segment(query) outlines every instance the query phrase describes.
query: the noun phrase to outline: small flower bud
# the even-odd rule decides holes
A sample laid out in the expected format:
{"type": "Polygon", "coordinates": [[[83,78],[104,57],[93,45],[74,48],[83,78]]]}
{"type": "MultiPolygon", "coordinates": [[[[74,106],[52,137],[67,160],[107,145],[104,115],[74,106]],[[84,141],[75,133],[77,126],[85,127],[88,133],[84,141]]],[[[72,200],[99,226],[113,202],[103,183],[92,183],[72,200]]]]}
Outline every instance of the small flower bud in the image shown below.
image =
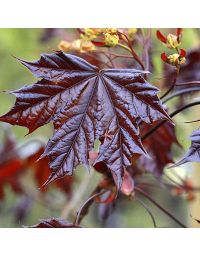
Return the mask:
{"type": "Polygon", "coordinates": [[[185,63],[186,60],[185,57],[181,57],[178,53],[174,53],[174,54],[168,56],[168,62],[173,65],[177,66],[185,63]]]}
{"type": "Polygon", "coordinates": [[[119,41],[119,36],[115,34],[105,33],[105,45],[109,47],[112,47],[117,45],[119,41]]]}
{"type": "Polygon", "coordinates": [[[181,41],[179,41],[177,36],[172,34],[169,34],[167,37],[166,45],[169,49],[173,49],[179,47],[181,43],[179,42],[181,41]]]}
{"type": "Polygon", "coordinates": [[[181,49],[180,48],[180,52],[179,54],[177,53],[172,54],[168,56],[167,55],[166,53],[162,53],[161,55],[161,59],[165,62],[172,65],[176,66],[176,67],[185,63],[186,59],[186,57],[185,59],[186,54],[185,50],[181,49]]]}
{"type": "Polygon", "coordinates": [[[61,40],[58,46],[58,48],[62,51],[66,52],[70,51],[71,47],[71,43],[70,43],[66,41],[62,40],[62,42],[61,40]]]}

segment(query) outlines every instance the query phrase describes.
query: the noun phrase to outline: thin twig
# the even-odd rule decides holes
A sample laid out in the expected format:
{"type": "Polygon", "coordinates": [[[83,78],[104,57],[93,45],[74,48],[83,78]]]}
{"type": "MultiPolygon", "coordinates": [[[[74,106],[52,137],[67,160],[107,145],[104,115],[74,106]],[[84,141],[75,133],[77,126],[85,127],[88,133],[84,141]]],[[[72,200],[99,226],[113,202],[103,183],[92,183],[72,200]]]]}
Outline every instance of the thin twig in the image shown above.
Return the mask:
{"type": "MultiPolygon", "coordinates": [[[[178,187],[183,188],[183,185],[179,183],[174,180],[169,176],[165,173],[162,174],[169,180],[169,181],[173,183],[178,187]]],[[[182,182],[183,182],[183,181],[182,180],[182,182]]]]}
{"type": "Polygon", "coordinates": [[[152,220],[154,227],[155,228],[157,228],[157,225],[154,217],[151,211],[145,203],[142,203],[144,202],[137,197],[134,198],[143,206],[150,216],[152,220]]]}
{"type": "Polygon", "coordinates": [[[143,70],[145,70],[145,67],[142,61],[138,55],[134,50],[130,41],[126,34],[122,33],[120,33],[126,40],[127,43],[129,47],[128,47],[123,44],[117,44],[120,46],[129,51],[132,55],[135,60],[136,60],[143,70]]]}
{"type": "Polygon", "coordinates": [[[94,194],[87,199],[78,212],[76,217],[74,225],[77,226],[79,225],[83,217],[86,213],[84,213],[88,210],[92,203],[95,197],[96,199],[96,197],[101,195],[106,192],[105,191],[105,190],[94,194]]]}
{"type": "Polygon", "coordinates": [[[180,67],[178,67],[180,66],[176,67],[176,73],[171,86],[170,87],[160,98],[161,99],[165,98],[174,88],[175,87],[178,76],[179,75],[180,67]]]}
{"type": "Polygon", "coordinates": [[[188,228],[174,216],[159,204],[151,197],[144,191],[137,187],[135,187],[135,190],[139,192],[138,193],[142,194],[145,197],[150,201],[162,211],[172,219],[179,225],[184,228],[188,228]]]}
{"type": "Polygon", "coordinates": [[[191,85],[195,85],[199,86],[200,85],[200,81],[189,81],[191,82],[187,82],[177,83],[174,85],[178,86],[182,86],[191,85]]]}
{"type": "Polygon", "coordinates": [[[198,87],[191,87],[193,88],[189,88],[183,89],[179,91],[177,91],[167,97],[163,100],[162,101],[163,104],[172,99],[178,96],[185,94],[191,93],[196,91],[200,91],[200,88],[198,87]]]}
{"type": "MultiPolygon", "coordinates": [[[[196,105],[199,105],[200,103],[200,101],[195,101],[197,102],[190,103],[176,110],[169,115],[172,118],[179,113],[183,111],[188,108],[192,107],[196,105]]],[[[147,132],[147,133],[143,135],[141,139],[142,141],[144,140],[152,134],[166,122],[168,120],[163,120],[147,132]]]]}

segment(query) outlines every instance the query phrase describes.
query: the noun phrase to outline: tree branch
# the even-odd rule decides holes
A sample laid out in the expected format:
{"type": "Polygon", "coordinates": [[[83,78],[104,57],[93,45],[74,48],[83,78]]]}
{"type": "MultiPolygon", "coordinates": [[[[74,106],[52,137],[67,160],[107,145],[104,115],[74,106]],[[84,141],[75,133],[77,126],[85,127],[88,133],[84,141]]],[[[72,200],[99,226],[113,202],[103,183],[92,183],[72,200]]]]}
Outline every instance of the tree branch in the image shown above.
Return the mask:
{"type": "Polygon", "coordinates": [[[135,190],[139,192],[138,193],[142,194],[145,197],[150,201],[162,211],[172,219],[180,226],[184,228],[188,228],[174,216],[159,204],[144,191],[137,187],[135,187],[135,190]]]}
{"type": "MultiPolygon", "coordinates": [[[[196,101],[196,102],[191,103],[184,106],[176,110],[169,115],[172,118],[179,113],[185,110],[186,109],[196,105],[199,105],[200,103],[200,101],[196,101]]],[[[167,120],[163,120],[151,129],[145,134],[143,135],[141,139],[142,141],[146,139],[148,137],[153,133],[164,124],[167,120]]]]}

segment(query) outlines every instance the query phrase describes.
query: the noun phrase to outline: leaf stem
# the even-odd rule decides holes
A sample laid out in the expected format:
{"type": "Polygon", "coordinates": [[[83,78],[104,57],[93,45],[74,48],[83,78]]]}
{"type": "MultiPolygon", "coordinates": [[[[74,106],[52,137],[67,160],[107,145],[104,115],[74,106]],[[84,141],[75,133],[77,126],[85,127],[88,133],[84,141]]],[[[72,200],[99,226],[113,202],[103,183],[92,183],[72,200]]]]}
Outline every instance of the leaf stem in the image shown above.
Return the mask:
{"type": "Polygon", "coordinates": [[[185,94],[194,92],[195,91],[200,91],[200,87],[194,87],[190,88],[187,88],[176,92],[172,94],[165,98],[162,102],[163,104],[172,99],[175,97],[185,94]]]}
{"type": "Polygon", "coordinates": [[[180,68],[180,67],[179,65],[176,69],[176,73],[173,81],[171,86],[170,87],[160,98],[161,99],[165,98],[174,88],[176,84],[177,79],[179,74],[180,68]]]}
{"type": "MultiPolygon", "coordinates": [[[[172,118],[179,113],[183,111],[188,108],[192,107],[196,105],[199,105],[200,103],[200,101],[195,101],[197,102],[193,102],[183,106],[184,107],[181,107],[170,114],[169,116],[172,118]]],[[[141,139],[142,141],[149,137],[152,134],[166,122],[168,120],[164,120],[162,121],[152,128],[145,134],[143,135],[141,139]]]]}
{"type": "Polygon", "coordinates": [[[92,195],[86,200],[77,213],[77,215],[75,219],[74,225],[76,226],[79,225],[84,216],[86,215],[89,208],[92,204],[94,200],[95,197],[96,199],[96,197],[101,195],[106,192],[104,191],[106,190],[102,191],[101,191],[92,195]]]}
{"type": "Polygon", "coordinates": [[[177,83],[174,85],[178,86],[182,86],[191,85],[195,85],[199,86],[200,85],[200,81],[189,81],[191,82],[187,82],[177,83]]]}
{"type": "Polygon", "coordinates": [[[132,55],[135,60],[136,60],[143,70],[145,70],[145,67],[142,61],[138,55],[134,50],[130,41],[126,34],[122,33],[118,33],[120,34],[125,38],[128,45],[128,48],[126,45],[119,43],[118,42],[118,46],[119,46],[129,51],[132,55]]]}
{"type": "Polygon", "coordinates": [[[155,218],[152,213],[151,211],[145,203],[137,197],[134,198],[143,206],[150,216],[152,220],[154,227],[155,228],[157,228],[157,224],[156,223],[155,218]]]}
{"type": "Polygon", "coordinates": [[[184,228],[188,228],[174,216],[159,204],[151,197],[144,191],[137,187],[135,187],[135,190],[139,192],[137,193],[139,193],[145,197],[150,201],[162,211],[172,219],[180,226],[184,228]]]}

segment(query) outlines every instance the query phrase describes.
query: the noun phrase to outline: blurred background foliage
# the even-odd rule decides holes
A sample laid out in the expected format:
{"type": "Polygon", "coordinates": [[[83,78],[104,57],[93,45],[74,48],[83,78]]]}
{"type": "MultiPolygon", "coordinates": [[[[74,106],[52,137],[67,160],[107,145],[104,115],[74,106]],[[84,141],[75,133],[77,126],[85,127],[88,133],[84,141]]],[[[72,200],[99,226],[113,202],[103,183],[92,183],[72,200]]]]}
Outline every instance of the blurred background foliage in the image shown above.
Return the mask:
{"type": "MultiPolygon", "coordinates": [[[[23,173],[21,180],[22,184],[26,187],[26,194],[18,194],[13,191],[7,183],[3,188],[5,193],[4,197],[0,202],[0,227],[20,227],[24,225],[28,226],[37,223],[39,219],[68,215],[68,219],[71,218],[93,189],[100,178],[99,174],[95,173],[89,175],[81,166],[81,171],[76,171],[71,195],[67,195],[61,190],[51,186],[45,194],[41,196],[37,184],[34,180],[32,171],[28,170],[23,173]],[[79,191],[79,196],[71,212],[66,214],[66,212],[69,208],[71,199],[79,191]],[[85,192],[80,194],[81,185],[85,192]],[[86,184],[82,185],[85,180],[86,184]]],[[[31,61],[38,59],[40,54],[50,52],[58,49],[57,46],[61,40],[66,40],[76,37],[77,33],[75,29],[58,29],[49,40],[46,36],[46,29],[0,29],[0,105],[0,114],[7,112],[13,104],[15,100],[13,96],[2,92],[4,91],[17,89],[26,84],[30,84],[36,80],[30,72],[16,60],[13,56],[31,61]]],[[[136,201],[131,203],[128,199],[120,199],[116,204],[113,214],[108,218],[106,222],[101,221],[100,216],[103,212],[103,206],[92,206],[90,213],[83,219],[82,226],[93,227],[152,227],[152,222],[150,217],[141,205],[136,201]]],[[[200,197],[198,194],[195,200],[189,202],[183,197],[178,197],[174,196],[167,190],[163,189],[158,191],[156,190],[152,193],[154,198],[186,224],[190,226],[199,226],[191,219],[190,214],[197,218],[200,218],[200,197]]],[[[184,121],[194,120],[199,118],[199,109],[196,107],[178,115],[174,119],[176,126],[176,132],[178,139],[184,150],[174,146],[174,160],[178,159],[190,145],[190,141],[188,138],[192,131],[199,127],[199,123],[185,124],[184,121]]],[[[17,146],[21,146],[31,140],[35,141],[20,152],[28,155],[30,150],[34,150],[37,143],[36,139],[45,143],[52,134],[52,128],[50,124],[37,130],[26,137],[27,131],[24,127],[11,126],[1,123],[2,127],[10,128],[15,135],[17,142],[17,146]]],[[[163,52],[163,46],[156,38],[156,29],[152,29],[152,59],[154,68],[150,78],[151,82],[162,89],[163,63],[160,58],[160,53],[163,52]]],[[[182,48],[188,50],[194,48],[199,48],[200,42],[200,33],[198,29],[184,29],[182,44],[182,48]]],[[[166,169],[167,172],[176,171],[182,176],[189,175],[198,187],[200,184],[200,172],[199,165],[187,164],[175,169],[166,169]]],[[[151,208],[159,227],[170,227],[175,226],[174,222],[161,212],[153,205],[147,201],[144,202],[151,208]]],[[[171,110],[176,103],[177,98],[167,104],[171,110]]],[[[161,29],[166,35],[174,29],[161,29]]],[[[3,143],[3,130],[1,133],[1,143],[3,143]]],[[[190,96],[187,101],[191,100],[190,96]]]]}

